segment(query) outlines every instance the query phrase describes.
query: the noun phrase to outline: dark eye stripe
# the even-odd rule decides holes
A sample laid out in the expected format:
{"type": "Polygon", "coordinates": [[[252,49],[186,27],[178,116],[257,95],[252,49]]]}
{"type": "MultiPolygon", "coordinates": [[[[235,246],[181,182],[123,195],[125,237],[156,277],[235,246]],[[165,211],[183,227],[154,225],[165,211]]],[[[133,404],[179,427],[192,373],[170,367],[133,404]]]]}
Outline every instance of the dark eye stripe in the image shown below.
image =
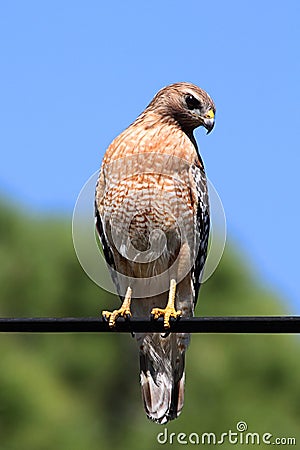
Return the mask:
{"type": "Polygon", "coordinates": [[[194,109],[198,109],[200,108],[200,104],[199,100],[196,99],[193,95],[189,94],[185,96],[185,98],[187,106],[190,110],[194,109]]]}

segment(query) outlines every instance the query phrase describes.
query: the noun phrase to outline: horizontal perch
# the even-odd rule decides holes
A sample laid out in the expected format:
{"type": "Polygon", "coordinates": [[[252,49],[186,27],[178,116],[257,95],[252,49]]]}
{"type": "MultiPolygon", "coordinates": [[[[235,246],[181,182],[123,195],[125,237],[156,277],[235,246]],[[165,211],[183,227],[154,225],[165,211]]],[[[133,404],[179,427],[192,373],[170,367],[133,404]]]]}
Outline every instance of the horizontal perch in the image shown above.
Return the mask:
{"type": "MultiPolygon", "coordinates": [[[[57,318],[39,318],[0,318],[0,333],[79,333],[128,332],[165,332],[162,319],[152,320],[145,318],[140,319],[132,318],[126,322],[124,319],[118,319],[115,327],[111,329],[105,321],[101,318],[92,317],[76,318],[69,317],[57,318]]],[[[226,317],[215,316],[211,317],[203,317],[181,318],[175,321],[171,321],[171,327],[169,331],[173,332],[206,333],[247,333],[268,334],[289,333],[300,334],[300,316],[234,316],[226,317]]]]}

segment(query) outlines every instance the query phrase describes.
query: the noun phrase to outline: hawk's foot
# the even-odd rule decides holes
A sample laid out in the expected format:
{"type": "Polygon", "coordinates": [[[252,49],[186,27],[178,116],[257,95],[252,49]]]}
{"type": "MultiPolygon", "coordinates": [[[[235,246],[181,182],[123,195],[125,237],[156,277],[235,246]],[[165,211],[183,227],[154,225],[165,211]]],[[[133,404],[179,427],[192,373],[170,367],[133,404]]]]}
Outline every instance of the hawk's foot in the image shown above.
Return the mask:
{"type": "Polygon", "coordinates": [[[130,309],[131,298],[132,290],[129,286],[126,293],[125,298],[120,308],[111,312],[109,311],[102,311],[102,316],[104,320],[108,321],[109,327],[114,327],[116,323],[117,318],[120,317],[124,317],[125,319],[129,319],[132,315],[130,309]]]}
{"type": "Polygon", "coordinates": [[[176,283],[175,279],[171,279],[170,285],[169,296],[167,305],[165,309],[158,308],[154,308],[152,309],[151,314],[155,320],[162,316],[164,317],[164,328],[170,328],[170,318],[172,317],[176,319],[177,318],[181,316],[181,310],[176,311],[175,306],[176,283]]]}

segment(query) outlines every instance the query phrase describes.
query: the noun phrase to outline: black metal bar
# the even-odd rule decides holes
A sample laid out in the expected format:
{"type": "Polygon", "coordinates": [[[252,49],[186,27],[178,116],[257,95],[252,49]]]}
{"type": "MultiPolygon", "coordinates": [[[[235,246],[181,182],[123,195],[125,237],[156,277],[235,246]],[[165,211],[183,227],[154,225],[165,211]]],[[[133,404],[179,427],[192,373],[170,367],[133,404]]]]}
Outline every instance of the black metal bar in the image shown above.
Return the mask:
{"type": "MultiPolygon", "coordinates": [[[[115,328],[110,328],[107,323],[101,317],[73,318],[66,317],[62,318],[0,318],[0,333],[75,333],[86,332],[90,333],[107,332],[165,332],[162,318],[156,321],[145,318],[141,319],[133,318],[127,321],[121,318],[117,322],[115,328]]],[[[211,333],[244,333],[273,334],[289,333],[300,334],[300,316],[241,316],[221,317],[215,316],[213,317],[204,317],[184,318],[171,322],[170,332],[211,333]]]]}

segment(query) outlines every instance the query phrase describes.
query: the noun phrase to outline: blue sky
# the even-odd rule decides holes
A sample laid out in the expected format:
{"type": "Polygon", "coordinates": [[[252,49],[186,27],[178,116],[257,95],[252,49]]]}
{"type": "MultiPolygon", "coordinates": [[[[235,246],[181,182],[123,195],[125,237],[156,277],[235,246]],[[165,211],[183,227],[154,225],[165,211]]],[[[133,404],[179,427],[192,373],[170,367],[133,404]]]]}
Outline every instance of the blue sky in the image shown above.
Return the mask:
{"type": "Polygon", "coordinates": [[[99,166],[106,147],[114,137],[136,118],[157,91],[166,84],[178,81],[191,81],[207,90],[218,105],[215,131],[207,137],[202,129],[196,133],[208,176],[218,191],[226,212],[229,235],[237,241],[250,257],[257,272],[272,286],[288,299],[291,313],[300,313],[299,261],[299,232],[300,226],[299,199],[300,69],[299,44],[300,40],[299,5],[298,0],[280,1],[184,1],[121,2],[77,1],[3,1],[0,10],[1,148],[0,191],[33,211],[64,212],[70,217],[78,194],[83,184],[99,166]]]}

